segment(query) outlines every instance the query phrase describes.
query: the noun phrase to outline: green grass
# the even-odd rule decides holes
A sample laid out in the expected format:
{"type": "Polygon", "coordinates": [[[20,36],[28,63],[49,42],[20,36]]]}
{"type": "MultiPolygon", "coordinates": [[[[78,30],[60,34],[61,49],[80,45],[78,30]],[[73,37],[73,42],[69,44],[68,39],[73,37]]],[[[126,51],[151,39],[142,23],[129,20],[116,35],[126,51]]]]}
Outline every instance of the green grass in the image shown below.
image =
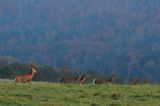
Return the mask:
{"type": "Polygon", "coordinates": [[[0,106],[160,106],[160,86],[158,85],[137,85],[133,86],[129,85],[114,85],[110,86],[108,85],[99,85],[95,86],[91,85],[72,85],[45,83],[21,84],[7,83],[0,83],[0,106]]]}

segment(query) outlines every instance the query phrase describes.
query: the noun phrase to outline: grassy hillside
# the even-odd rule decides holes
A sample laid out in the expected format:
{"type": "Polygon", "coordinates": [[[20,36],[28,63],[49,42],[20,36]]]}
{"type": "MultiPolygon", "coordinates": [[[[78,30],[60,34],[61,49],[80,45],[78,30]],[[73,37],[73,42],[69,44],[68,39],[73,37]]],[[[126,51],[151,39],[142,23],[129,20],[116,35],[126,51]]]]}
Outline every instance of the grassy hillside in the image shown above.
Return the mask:
{"type": "Polygon", "coordinates": [[[101,85],[96,86],[90,85],[65,85],[49,83],[40,83],[24,84],[4,83],[0,83],[0,106],[52,106],[160,106],[160,86],[158,85],[138,85],[134,86],[124,85],[111,85],[113,86],[101,85]]]}

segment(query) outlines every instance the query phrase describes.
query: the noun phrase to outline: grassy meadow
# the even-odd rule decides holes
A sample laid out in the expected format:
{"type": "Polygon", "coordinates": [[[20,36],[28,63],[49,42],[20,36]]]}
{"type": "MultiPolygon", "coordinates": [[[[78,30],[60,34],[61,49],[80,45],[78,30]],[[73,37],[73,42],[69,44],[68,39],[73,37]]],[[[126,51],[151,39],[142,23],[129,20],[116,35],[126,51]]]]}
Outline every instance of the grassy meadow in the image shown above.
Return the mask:
{"type": "Polygon", "coordinates": [[[88,84],[84,85],[63,84],[51,83],[34,83],[36,82],[29,84],[16,84],[12,82],[11,83],[7,82],[2,82],[4,83],[0,83],[0,106],[160,106],[160,86],[158,85],[110,85],[112,86],[106,85],[96,85],[96,86],[88,84]]]}

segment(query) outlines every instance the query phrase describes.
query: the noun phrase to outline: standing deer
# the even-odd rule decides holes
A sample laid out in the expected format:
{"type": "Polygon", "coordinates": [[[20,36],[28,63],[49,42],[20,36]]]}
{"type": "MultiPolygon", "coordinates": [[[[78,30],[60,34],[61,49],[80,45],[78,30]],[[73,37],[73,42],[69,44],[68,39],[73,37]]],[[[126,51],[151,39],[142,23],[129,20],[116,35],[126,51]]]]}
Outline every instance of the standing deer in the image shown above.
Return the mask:
{"type": "Polygon", "coordinates": [[[78,82],[77,80],[78,84],[82,85],[83,84],[87,81],[88,77],[86,75],[82,75],[78,80],[78,82]]]}
{"type": "Polygon", "coordinates": [[[115,80],[116,76],[116,74],[112,74],[111,78],[107,80],[101,78],[95,79],[93,81],[93,85],[98,84],[107,84],[111,85],[114,80],[115,80]]]}
{"type": "Polygon", "coordinates": [[[29,65],[31,66],[31,70],[30,73],[25,74],[21,75],[16,75],[15,78],[15,82],[18,83],[25,83],[29,82],[29,84],[32,80],[32,79],[37,72],[36,69],[37,68],[33,65],[29,65]]]}
{"type": "Polygon", "coordinates": [[[59,79],[60,83],[77,83],[79,78],[82,76],[78,75],[75,75],[77,76],[66,77],[62,77],[59,79]]]}

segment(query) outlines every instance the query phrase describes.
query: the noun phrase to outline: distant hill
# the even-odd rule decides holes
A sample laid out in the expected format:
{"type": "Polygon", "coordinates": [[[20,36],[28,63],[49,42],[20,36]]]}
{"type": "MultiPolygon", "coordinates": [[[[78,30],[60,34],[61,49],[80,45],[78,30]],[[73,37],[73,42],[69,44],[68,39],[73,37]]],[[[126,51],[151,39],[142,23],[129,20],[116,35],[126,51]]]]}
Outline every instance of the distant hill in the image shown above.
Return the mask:
{"type": "Polygon", "coordinates": [[[21,61],[42,64],[48,64],[58,68],[64,67],[68,67],[74,70],[78,71],[93,70],[106,75],[116,72],[120,75],[127,79],[133,77],[138,76],[148,77],[152,79],[160,80],[159,76],[160,74],[160,52],[159,54],[160,46],[160,32],[159,28],[160,14],[160,0],[100,0],[75,0],[71,2],[70,0],[32,0],[22,1],[20,0],[8,1],[0,1],[0,52],[1,56],[8,56],[16,58],[21,61]]]}

